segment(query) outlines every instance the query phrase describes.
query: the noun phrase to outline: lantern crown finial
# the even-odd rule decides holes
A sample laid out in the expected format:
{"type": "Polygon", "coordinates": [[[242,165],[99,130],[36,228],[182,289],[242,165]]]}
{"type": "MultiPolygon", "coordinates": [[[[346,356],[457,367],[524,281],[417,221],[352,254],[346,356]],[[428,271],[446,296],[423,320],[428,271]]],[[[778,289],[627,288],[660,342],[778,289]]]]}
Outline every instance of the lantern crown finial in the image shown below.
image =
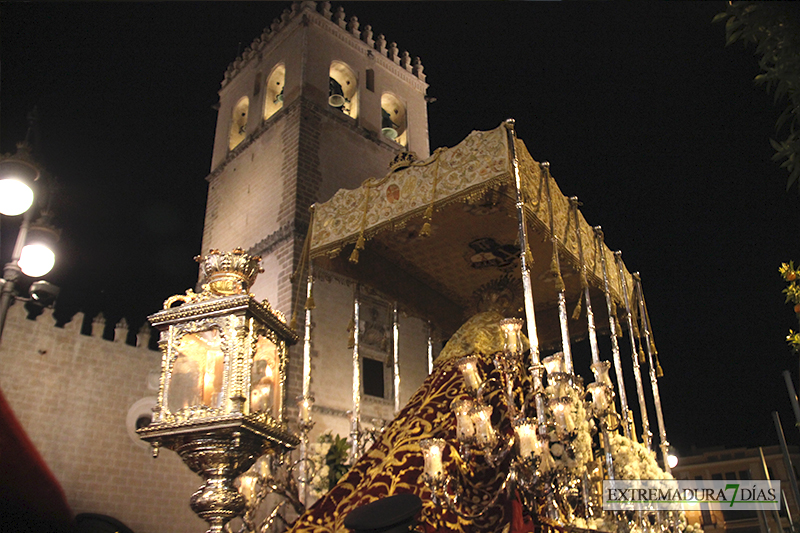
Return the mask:
{"type": "Polygon", "coordinates": [[[214,248],[205,256],[198,256],[194,259],[200,264],[205,277],[207,289],[214,294],[224,296],[240,294],[247,294],[258,274],[264,271],[260,264],[261,256],[251,256],[239,247],[229,252],[221,252],[214,248]]]}

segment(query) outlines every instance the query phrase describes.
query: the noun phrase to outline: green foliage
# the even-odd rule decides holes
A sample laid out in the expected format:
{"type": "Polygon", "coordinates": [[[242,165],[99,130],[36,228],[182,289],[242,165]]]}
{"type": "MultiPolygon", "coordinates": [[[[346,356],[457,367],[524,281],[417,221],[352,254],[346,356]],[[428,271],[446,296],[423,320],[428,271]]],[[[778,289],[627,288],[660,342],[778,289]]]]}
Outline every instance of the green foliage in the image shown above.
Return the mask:
{"type": "Polygon", "coordinates": [[[348,471],[349,467],[346,463],[348,458],[348,448],[347,439],[327,432],[319,437],[318,441],[321,443],[330,443],[331,445],[325,457],[325,463],[328,467],[328,489],[332,488],[344,474],[348,471]]]}
{"type": "Polygon", "coordinates": [[[780,168],[786,168],[789,173],[787,181],[787,191],[797,182],[800,193],[800,100],[800,9],[797,4],[790,2],[732,2],[727,7],[726,11],[715,16],[713,22],[726,20],[725,29],[727,46],[741,40],[746,46],[755,45],[755,53],[760,56],[759,65],[763,72],[755,77],[755,83],[765,86],[767,92],[774,92],[775,103],[785,98],[789,101],[776,123],[776,133],[787,132],[784,140],[770,140],[775,151],[773,161],[783,161],[780,168]]]}
{"type": "MultiPolygon", "coordinates": [[[[794,312],[800,322],[800,270],[796,269],[792,261],[789,264],[783,263],[779,269],[779,273],[787,284],[783,291],[786,296],[785,303],[789,303],[793,305],[794,312]]],[[[800,333],[789,330],[789,335],[785,338],[795,354],[800,354],[800,333]]]]}

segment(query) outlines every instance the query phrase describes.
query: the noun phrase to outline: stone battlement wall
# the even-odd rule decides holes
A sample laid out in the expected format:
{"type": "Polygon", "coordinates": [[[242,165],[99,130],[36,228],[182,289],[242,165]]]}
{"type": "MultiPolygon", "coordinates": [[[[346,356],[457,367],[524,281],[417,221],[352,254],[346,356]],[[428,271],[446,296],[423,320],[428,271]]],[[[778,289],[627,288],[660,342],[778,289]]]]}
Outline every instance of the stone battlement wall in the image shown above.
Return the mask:
{"type": "Polygon", "coordinates": [[[103,339],[105,321],[100,315],[91,322],[91,336],[80,333],[85,316],[80,312],[63,327],[58,327],[50,309],[35,320],[28,320],[23,305],[19,302],[11,307],[0,347],[0,387],[19,421],[64,490],[73,514],[88,512],[109,515],[122,521],[137,533],[195,532],[204,530],[206,525],[189,508],[188,499],[201,483],[201,478],[190,471],[175,453],[164,449],[157,460],[153,460],[149,447],[135,436],[133,426],[137,417],[148,410],[157,397],[161,358],[160,353],[149,349],[150,331],[149,325],[136,335],[138,347],[127,344],[128,327],[123,319],[113,330],[114,340],[103,339]]]}

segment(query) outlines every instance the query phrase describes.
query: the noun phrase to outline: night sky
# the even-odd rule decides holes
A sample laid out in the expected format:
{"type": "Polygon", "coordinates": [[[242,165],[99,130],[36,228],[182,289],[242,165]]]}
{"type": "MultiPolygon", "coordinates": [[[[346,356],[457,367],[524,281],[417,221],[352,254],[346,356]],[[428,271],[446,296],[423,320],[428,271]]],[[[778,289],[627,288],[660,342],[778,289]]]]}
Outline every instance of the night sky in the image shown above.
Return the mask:
{"type": "MultiPolygon", "coordinates": [[[[345,11],[423,61],[433,103],[428,107],[431,148],[456,145],[473,130],[490,130],[511,116],[534,159],[551,161],[551,171],[566,196],[579,196],[586,221],[603,227],[609,247],[622,250],[628,268],[641,274],[665,377],[660,382],[668,436],[683,454],[692,447],[776,445],[770,411],[780,411],[790,444],[799,442],[781,372],[791,368],[797,379],[798,360],[784,344],[787,329],[798,325],[790,306],[784,304],[778,266],[789,259],[800,261],[800,201],[795,191],[785,192],[786,172],[770,160],[774,123],[783,106],[751,81],[758,72],[757,58],[740,44],[724,47],[724,26],[710,21],[725,3],[367,2],[344,3],[345,11]]],[[[200,252],[204,207],[216,117],[213,107],[225,68],[289,4],[274,2],[175,2],[171,3],[3,3],[0,7],[0,152],[10,152],[25,135],[27,112],[37,105],[41,114],[39,156],[60,181],[54,204],[62,234],[55,271],[46,278],[63,287],[56,315],[64,320],[80,309],[90,316],[102,310],[111,325],[124,316],[135,329],[170,296],[194,286],[197,269],[192,257],[200,252]]],[[[2,219],[2,262],[8,261],[20,217],[2,219]]]]}

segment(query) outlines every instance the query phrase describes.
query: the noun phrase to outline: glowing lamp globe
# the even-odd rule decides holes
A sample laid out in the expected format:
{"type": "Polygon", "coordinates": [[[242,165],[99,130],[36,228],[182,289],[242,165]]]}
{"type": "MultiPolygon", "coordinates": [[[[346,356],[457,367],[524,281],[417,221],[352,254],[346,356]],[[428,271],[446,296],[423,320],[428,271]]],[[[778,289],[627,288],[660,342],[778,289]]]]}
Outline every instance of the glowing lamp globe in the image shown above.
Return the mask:
{"type": "Polygon", "coordinates": [[[25,183],[21,179],[13,178],[0,179],[0,213],[9,216],[15,216],[23,213],[29,209],[32,204],[34,196],[32,189],[25,183]]]}
{"type": "Polygon", "coordinates": [[[55,263],[55,256],[52,250],[45,245],[40,243],[35,243],[24,246],[18,264],[23,273],[31,277],[40,277],[46,275],[53,267],[55,263]]]}
{"type": "Polygon", "coordinates": [[[668,464],[670,468],[675,468],[678,464],[679,460],[677,456],[673,454],[668,454],[667,458],[668,464]]]}

